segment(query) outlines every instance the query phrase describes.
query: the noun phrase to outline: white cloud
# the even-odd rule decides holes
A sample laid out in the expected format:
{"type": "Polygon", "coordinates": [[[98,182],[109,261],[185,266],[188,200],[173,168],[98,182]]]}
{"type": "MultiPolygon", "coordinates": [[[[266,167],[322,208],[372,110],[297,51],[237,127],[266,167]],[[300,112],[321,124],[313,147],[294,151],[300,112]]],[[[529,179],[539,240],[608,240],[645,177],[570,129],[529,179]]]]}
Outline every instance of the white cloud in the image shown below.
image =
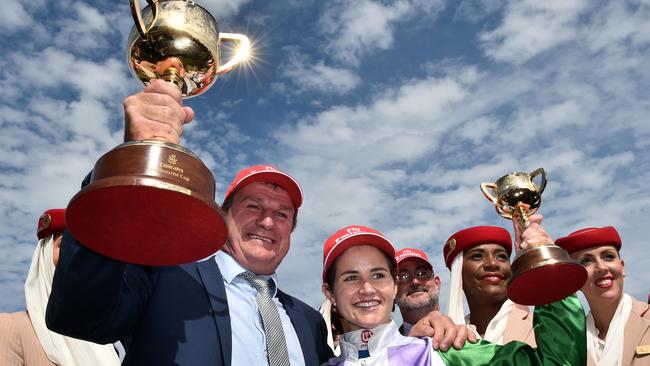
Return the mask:
{"type": "Polygon", "coordinates": [[[438,137],[436,132],[446,130],[452,121],[447,118],[450,105],[463,97],[464,91],[462,86],[452,78],[440,79],[431,78],[425,80],[409,82],[394,90],[387,90],[370,105],[359,105],[354,107],[338,106],[327,110],[314,117],[300,121],[296,127],[278,135],[280,143],[288,146],[299,155],[305,153],[316,156],[324,161],[345,159],[349,164],[363,166],[365,170],[397,162],[410,161],[420,158],[427,152],[436,148],[438,137]]]}
{"type": "Polygon", "coordinates": [[[325,65],[324,61],[313,62],[308,55],[303,54],[293,48],[289,48],[287,61],[280,67],[283,75],[289,79],[293,85],[290,91],[286,90],[282,92],[289,92],[294,95],[306,92],[318,92],[326,94],[344,94],[356,88],[362,81],[355,71],[345,68],[339,68],[325,65]]]}
{"type": "Polygon", "coordinates": [[[588,4],[585,0],[570,1],[556,0],[544,1],[526,0],[524,1],[510,1],[506,7],[502,22],[496,29],[484,32],[480,38],[487,55],[498,61],[503,61],[520,64],[545,51],[564,42],[570,41],[576,37],[578,17],[588,4]]]}
{"type": "Polygon", "coordinates": [[[435,14],[443,8],[442,2],[429,0],[400,0],[386,3],[370,0],[351,1],[330,1],[320,21],[323,32],[329,37],[325,48],[331,57],[345,64],[357,66],[363,56],[376,50],[386,50],[394,43],[394,33],[397,27],[397,23],[405,21],[419,14],[435,14]]]}
{"type": "Polygon", "coordinates": [[[11,32],[16,32],[21,30],[30,25],[33,21],[31,15],[27,12],[20,0],[4,0],[0,6],[0,30],[11,32]]]}
{"type": "Polygon", "coordinates": [[[611,51],[612,45],[627,41],[630,41],[634,45],[642,46],[650,41],[650,24],[646,21],[650,15],[650,4],[642,1],[633,1],[629,3],[618,1],[611,1],[604,6],[602,10],[593,16],[589,26],[582,29],[582,36],[586,39],[587,43],[592,50],[597,51],[602,50],[611,51]]]}
{"type": "MultiPolygon", "coordinates": [[[[116,34],[121,30],[113,28],[115,24],[121,24],[117,22],[124,19],[129,15],[121,11],[103,13],[96,8],[84,3],[73,3],[66,11],[74,12],[75,17],[71,19],[67,18],[61,19],[57,22],[58,32],[49,35],[51,38],[48,43],[66,51],[80,54],[95,50],[106,49],[110,44],[110,38],[106,37],[114,32],[116,34]]],[[[123,8],[120,10],[127,10],[123,8]]]]}
{"type": "Polygon", "coordinates": [[[467,122],[459,129],[458,133],[460,137],[473,141],[475,143],[479,143],[489,136],[493,130],[493,127],[499,125],[500,122],[492,118],[486,117],[478,117],[478,118],[467,122]]]}
{"type": "Polygon", "coordinates": [[[473,22],[477,22],[491,15],[502,7],[505,2],[502,0],[462,0],[456,9],[454,14],[454,18],[466,20],[473,22]]]}
{"type": "Polygon", "coordinates": [[[231,17],[235,15],[239,12],[241,8],[250,2],[250,0],[202,0],[198,2],[216,18],[218,22],[223,19],[231,17]]]}

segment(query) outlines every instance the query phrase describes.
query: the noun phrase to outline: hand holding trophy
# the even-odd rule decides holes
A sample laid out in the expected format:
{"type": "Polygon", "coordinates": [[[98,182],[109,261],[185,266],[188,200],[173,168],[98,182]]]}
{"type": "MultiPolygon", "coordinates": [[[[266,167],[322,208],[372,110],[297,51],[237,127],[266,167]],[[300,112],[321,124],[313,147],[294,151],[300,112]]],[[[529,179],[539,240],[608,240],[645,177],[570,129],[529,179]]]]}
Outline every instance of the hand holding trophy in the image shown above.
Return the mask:
{"type": "Polygon", "coordinates": [[[168,101],[171,109],[180,121],[178,134],[174,137],[155,133],[134,134],[135,138],[149,136],[146,140],[132,140],[128,126],[125,135],[125,142],[102,156],[95,165],[88,185],[73,197],[66,212],[66,224],[73,236],[87,247],[103,255],[130,263],[150,265],[170,265],[194,261],[208,256],[220,248],[227,238],[227,229],[221,210],[215,202],[215,181],[210,171],[193,152],[175,143],[182,132],[182,123],[191,121],[192,111],[181,106],[179,97],[188,98],[201,94],[211,87],[219,74],[227,73],[247,58],[249,46],[248,38],[240,34],[220,33],[212,15],[199,5],[187,0],[147,0],[148,6],[141,12],[139,0],[129,0],[135,23],[128,40],[127,60],[133,75],[147,85],[144,93],[177,99],[168,101]],[[230,60],[224,64],[220,64],[220,50],[222,42],[236,42],[239,47],[230,60]],[[156,79],[163,79],[178,88],[177,92],[165,85],[153,83],[156,79]]]}
{"type": "MultiPolygon", "coordinates": [[[[508,297],[516,303],[526,305],[543,305],[557,301],[574,293],[581,288],[587,278],[587,272],[582,265],[570,257],[566,251],[551,242],[530,243],[517,254],[512,264],[513,277],[508,285],[508,297]]],[[[541,203],[541,195],[546,185],[546,175],[544,169],[540,168],[529,174],[518,172],[511,173],[498,179],[495,183],[481,183],[481,189],[486,198],[494,204],[499,215],[507,219],[513,220],[518,227],[518,233],[524,232],[528,217],[536,213],[541,203]],[[536,176],[541,176],[541,182],[538,187],[533,181],[536,176]]]]}

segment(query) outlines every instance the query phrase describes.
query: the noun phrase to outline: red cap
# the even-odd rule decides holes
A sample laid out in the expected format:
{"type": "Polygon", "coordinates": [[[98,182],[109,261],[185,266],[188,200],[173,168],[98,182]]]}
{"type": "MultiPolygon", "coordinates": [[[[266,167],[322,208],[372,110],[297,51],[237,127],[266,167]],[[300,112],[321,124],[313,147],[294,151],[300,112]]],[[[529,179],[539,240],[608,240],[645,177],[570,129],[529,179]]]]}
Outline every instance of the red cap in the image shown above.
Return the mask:
{"type": "Polygon", "coordinates": [[[65,228],[65,209],[51,209],[46,211],[39,217],[37,231],[37,236],[39,240],[49,236],[55,233],[63,232],[65,228]]]}
{"type": "Polygon", "coordinates": [[[574,232],[565,237],[559,238],[554,243],[570,253],[585,249],[599,246],[610,245],[615,247],[620,251],[622,244],[621,239],[616,229],[611,226],[600,228],[586,228],[574,232]]]}
{"type": "Polygon", "coordinates": [[[446,266],[451,270],[451,265],[456,256],[461,252],[475,246],[488,243],[493,244],[498,244],[504,247],[509,255],[512,253],[512,240],[508,231],[501,227],[493,226],[477,226],[464,229],[452,235],[445,244],[443,252],[446,266]]]}
{"type": "Polygon", "coordinates": [[[337,257],[347,249],[356,245],[372,245],[386,253],[390,257],[394,259],[395,255],[395,250],[393,244],[380,232],[371,228],[363,226],[356,226],[352,225],[339,230],[331,236],[324,242],[323,265],[323,281],[326,282],[326,274],[328,270],[337,257]]]}
{"type": "Polygon", "coordinates": [[[296,210],[301,206],[303,198],[301,187],[295,179],[289,175],[279,170],[272,166],[264,165],[259,165],[247,168],[240,171],[235,178],[228,189],[225,196],[225,200],[242,187],[254,182],[270,182],[278,185],[288,192],[289,195],[296,210]]]}
{"type": "Polygon", "coordinates": [[[428,268],[433,268],[426,253],[420,250],[413,248],[405,248],[398,251],[395,255],[395,259],[398,266],[399,266],[400,262],[409,258],[416,258],[430,267],[428,268]]]}

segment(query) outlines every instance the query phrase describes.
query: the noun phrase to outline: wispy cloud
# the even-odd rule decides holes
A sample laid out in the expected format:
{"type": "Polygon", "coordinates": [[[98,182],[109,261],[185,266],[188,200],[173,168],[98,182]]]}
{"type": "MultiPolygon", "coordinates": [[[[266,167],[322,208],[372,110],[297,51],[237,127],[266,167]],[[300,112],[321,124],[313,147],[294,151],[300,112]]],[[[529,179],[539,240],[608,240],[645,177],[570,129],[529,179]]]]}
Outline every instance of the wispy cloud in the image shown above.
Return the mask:
{"type": "Polygon", "coordinates": [[[22,3],[18,0],[6,0],[2,6],[2,10],[0,13],[0,29],[7,31],[24,29],[26,27],[31,23],[31,18],[22,3]]]}
{"type": "Polygon", "coordinates": [[[420,0],[403,0],[388,2],[383,2],[368,0],[350,1],[330,1],[320,21],[320,26],[328,38],[326,49],[332,58],[346,64],[356,66],[364,56],[376,50],[385,50],[392,46],[394,41],[394,33],[398,23],[422,14],[435,14],[444,8],[442,1],[420,0]]]}
{"type": "Polygon", "coordinates": [[[504,61],[519,64],[557,45],[574,39],[577,35],[578,17],[588,4],[588,1],[567,1],[557,0],[540,2],[532,0],[524,1],[510,1],[506,7],[502,22],[496,29],[482,33],[480,38],[488,55],[498,61],[504,61]]]}
{"type": "Polygon", "coordinates": [[[250,0],[202,0],[196,2],[203,6],[215,16],[217,16],[218,21],[221,19],[231,17],[239,13],[242,7],[250,3],[250,0]]]}
{"type": "Polygon", "coordinates": [[[292,47],[287,47],[288,56],[285,64],[280,66],[283,75],[290,80],[291,86],[282,91],[291,95],[295,95],[307,92],[312,92],[328,94],[344,94],[356,88],[362,81],[355,71],[349,69],[330,66],[326,65],[322,60],[315,62],[307,55],[292,47]]]}
{"type": "Polygon", "coordinates": [[[457,20],[465,20],[471,22],[477,22],[482,20],[491,15],[502,7],[505,2],[504,0],[463,0],[457,6],[454,13],[454,18],[457,20]]]}

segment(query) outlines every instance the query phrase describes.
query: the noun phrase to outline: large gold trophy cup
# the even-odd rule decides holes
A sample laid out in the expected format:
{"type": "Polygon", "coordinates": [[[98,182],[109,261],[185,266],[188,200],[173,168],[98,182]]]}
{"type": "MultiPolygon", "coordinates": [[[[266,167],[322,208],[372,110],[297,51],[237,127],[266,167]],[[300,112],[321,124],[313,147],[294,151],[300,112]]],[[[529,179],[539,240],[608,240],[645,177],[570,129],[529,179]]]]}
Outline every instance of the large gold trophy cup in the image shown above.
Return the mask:
{"type": "MultiPolygon", "coordinates": [[[[508,296],[513,302],[525,305],[542,305],[557,301],[572,294],[582,287],[587,278],[587,272],[582,265],[570,257],[566,251],[552,243],[532,243],[528,247],[520,252],[515,258],[512,264],[513,276],[508,285],[508,296]]],[[[486,198],[494,204],[499,215],[507,219],[514,220],[522,232],[525,228],[526,219],[538,210],[541,203],[541,195],[546,185],[546,175],[544,169],[540,168],[529,174],[518,172],[511,173],[498,179],[495,183],[481,183],[481,189],[486,198]],[[538,176],[542,179],[538,186],[534,180],[538,176]]]]}
{"type": "MultiPolygon", "coordinates": [[[[96,162],[88,184],[70,201],[66,214],[67,227],[76,239],[91,249],[104,255],[127,262],[148,265],[170,265],[194,261],[206,257],[220,248],[227,238],[227,230],[221,210],[215,202],[215,181],[210,171],[196,155],[184,147],[164,141],[147,140],[125,142],[104,155],[96,162]]],[[[215,20],[209,12],[191,1],[179,0],[147,0],[148,6],[142,11],[138,0],[130,0],[135,23],[128,40],[127,61],[134,76],[146,84],[155,79],[162,79],[177,85],[184,99],[204,93],[213,83],[218,75],[230,71],[247,57],[249,43],[248,38],[240,34],[220,33],[215,20]],[[222,42],[236,42],[239,47],[228,62],[220,64],[221,46],[222,42]]]]}

